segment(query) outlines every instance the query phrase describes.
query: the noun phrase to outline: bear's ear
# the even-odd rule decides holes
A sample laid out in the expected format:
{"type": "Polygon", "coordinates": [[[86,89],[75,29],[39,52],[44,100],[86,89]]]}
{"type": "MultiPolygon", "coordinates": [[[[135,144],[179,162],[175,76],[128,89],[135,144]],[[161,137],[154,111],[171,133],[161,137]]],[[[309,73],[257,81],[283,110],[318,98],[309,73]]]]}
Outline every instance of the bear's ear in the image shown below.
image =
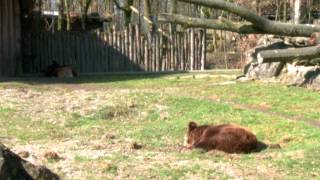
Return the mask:
{"type": "Polygon", "coordinates": [[[192,122],[189,122],[188,126],[188,130],[189,132],[195,129],[196,127],[197,129],[197,124],[195,122],[191,121],[192,122]]]}

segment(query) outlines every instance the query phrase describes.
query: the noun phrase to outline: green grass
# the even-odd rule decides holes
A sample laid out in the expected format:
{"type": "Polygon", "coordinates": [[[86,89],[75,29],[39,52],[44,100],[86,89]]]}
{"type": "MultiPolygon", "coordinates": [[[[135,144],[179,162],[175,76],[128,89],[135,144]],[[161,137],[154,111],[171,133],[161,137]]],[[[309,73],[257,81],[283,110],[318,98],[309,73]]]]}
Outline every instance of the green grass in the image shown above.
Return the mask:
{"type": "Polygon", "coordinates": [[[233,80],[235,76],[234,72],[219,72],[223,75],[215,74],[181,74],[157,76],[125,76],[87,77],[68,81],[41,79],[18,79],[0,84],[0,123],[0,141],[11,147],[17,149],[27,149],[43,163],[66,179],[187,179],[233,179],[241,177],[245,179],[320,179],[320,133],[319,128],[310,125],[309,121],[320,121],[320,96],[319,92],[276,84],[265,84],[256,82],[240,83],[225,85],[220,83],[233,80]],[[181,151],[181,146],[188,121],[195,121],[201,124],[235,123],[251,129],[262,142],[269,143],[280,143],[282,149],[267,149],[259,153],[247,154],[226,154],[219,152],[206,153],[200,150],[181,151]],[[45,151],[55,151],[64,159],[57,161],[48,160],[42,157],[45,151]],[[143,146],[138,150],[132,148],[133,142],[143,146]]]}

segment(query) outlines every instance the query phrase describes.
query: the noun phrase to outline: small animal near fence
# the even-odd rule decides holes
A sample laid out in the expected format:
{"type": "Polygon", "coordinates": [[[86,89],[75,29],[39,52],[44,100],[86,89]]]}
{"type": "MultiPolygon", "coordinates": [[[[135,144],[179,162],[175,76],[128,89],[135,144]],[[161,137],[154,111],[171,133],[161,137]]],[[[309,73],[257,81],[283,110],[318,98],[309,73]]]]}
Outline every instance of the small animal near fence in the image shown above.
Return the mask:
{"type": "Polygon", "coordinates": [[[118,31],[112,28],[104,32],[91,33],[59,32],[54,33],[46,32],[28,33],[24,35],[23,44],[24,57],[23,68],[24,73],[28,74],[39,73],[54,61],[62,64],[74,66],[80,73],[130,72],[140,71],[151,72],[182,71],[195,70],[203,70],[205,66],[206,56],[206,34],[204,29],[196,29],[190,28],[182,32],[166,33],[163,31],[156,32],[143,35],[137,25],[131,25],[123,31],[118,31]]]}

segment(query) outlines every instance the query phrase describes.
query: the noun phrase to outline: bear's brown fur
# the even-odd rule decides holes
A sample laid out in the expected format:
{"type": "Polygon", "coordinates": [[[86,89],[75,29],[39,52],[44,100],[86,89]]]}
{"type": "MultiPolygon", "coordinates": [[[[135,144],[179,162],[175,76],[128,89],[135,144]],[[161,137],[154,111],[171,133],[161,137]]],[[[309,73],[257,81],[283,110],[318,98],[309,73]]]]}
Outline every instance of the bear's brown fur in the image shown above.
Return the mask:
{"type": "Polygon", "coordinates": [[[184,146],[188,148],[199,148],[203,149],[207,151],[212,150],[220,150],[229,153],[249,153],[255,151],[259,148],[259,143],[255,135],[251,132],[242,127],[236,125],[228,124],[219,125],[215,126],[211,125],[205,125],[199,126],[194,122],[189,122],[188,129],[185,138],[184,146]]]}
{"type": "Polygon", "coordinates": [[[53,63],[46,68],[48,69],[44,70],[44,72],[46,77],[50,77],[67,78],[71,78],[76,77],[78,76],[78,72],[72,67],[68,65],[61,65],[55,61],[53,61],[53,63]]]}

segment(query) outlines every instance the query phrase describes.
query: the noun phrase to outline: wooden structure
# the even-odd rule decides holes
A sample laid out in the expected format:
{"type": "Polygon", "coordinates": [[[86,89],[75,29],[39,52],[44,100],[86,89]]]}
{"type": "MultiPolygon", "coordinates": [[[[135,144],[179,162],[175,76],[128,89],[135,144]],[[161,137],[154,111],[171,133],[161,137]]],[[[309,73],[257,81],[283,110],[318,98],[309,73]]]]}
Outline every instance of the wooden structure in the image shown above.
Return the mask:
{"type": "Polygon", "coordinates": [[[186,71],[193,70],[204,70],[206,58],[206,38],[204,29],[199,29],[191,28],[181,32],[168,33],[154,32],[143,36],[138,25],[131,25],[120,32],[111,27],[105,32],[90,33],[74,32],[57,32],[53,33],[47,32],[39,32],[26,34],[23,39],[23,52],[24,56],[23,65],[23,72],[27,74],[38,74],[54,61],[60,64],[71,65],[77,69],[82,74],[102,73],[115,72],[140,72],[138,71],[151,72],[186,71]]]}
{"type": "Polygon", "coordinates": [[[191,28],[181,32],[151,32],[145,36],[136,25],[131,25],[121,31],[110,28],[105,32],[96,33],[82,32],[59,32],[53,33],[40,31],[40,25],[36,18],[41,18],[41,13],[38,8],[34,8],[34,1],[28,0],[0,0],[0,77],[10,77],[25,74],[38,74],[54,61],[64,64],[72,65],[82,73],[126,72],[131,71],[162,72],[171,71],[204,70],[206,59],[206,34],[204,29],[191,28]]]}
{"type": "Polygon", "coordinates": [[[20,0],[0,0],[0,77],[13,76],[17,74],[19,70],[18,66],[21,58],[20,53],[21,48],[20,41],[21,37],[20,12],[20,0]]]}

